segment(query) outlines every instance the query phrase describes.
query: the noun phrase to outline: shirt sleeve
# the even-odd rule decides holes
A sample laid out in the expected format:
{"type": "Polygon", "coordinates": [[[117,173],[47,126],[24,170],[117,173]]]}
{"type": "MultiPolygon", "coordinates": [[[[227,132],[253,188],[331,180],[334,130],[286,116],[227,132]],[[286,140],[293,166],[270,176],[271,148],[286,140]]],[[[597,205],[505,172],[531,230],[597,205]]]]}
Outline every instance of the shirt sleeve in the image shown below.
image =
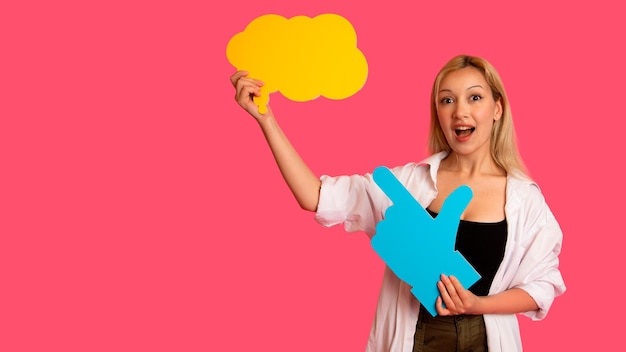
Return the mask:
{"type": "MultiPolygon", "coordinates": [[[[315,218],[318,223],[328,227],[343,223],[346,231],[350,232],[363,231],[371,238],[376,233],[376,224],[384,218],[384,213],[392,203],[391,201],[375,182],[371,173],[361,175],[351,175],[333,177],[325,175],[320,178],[321,182],[320,196],[315,218]]],[[[418,202],[425,204],[431,201],[434,195],[429,177],[429,169],[426,164],[418,164],[412,162],[390,169],[396,178],[402,183],[418,202]],[[425,192],[426,188],[432,192],[425,192]]]]}
{"type": "Polygon", "coordinates": [[[529,194],[528,210],[527,214],[528,236],[524,236],[525,242],[521,244],[527,248],[526,252],[520,264],[513,286],[523,289],[534,299],[538,306],[539,310],[522,313],[534,320],[541,320],[546,316],[555,298],[565,292],[566,288],[559,267],[559,254],[561,250],[563,237],[561,228],[537,187],[531,185],[533,189],[529,194]]]}
{"type": "Polygon", "coordinates": [[[390,201],[373,180],[371,173],[366,174],[333,177],[325,175],[320,178],[321,182],[320,197],[315,217],[316,221],[324,226],[328,227],[343,223],[346,231],[350,232],[363,231],[371,238],[375,233],[376,224],[383,218],[385,209],[390,205],[390,201]]]}

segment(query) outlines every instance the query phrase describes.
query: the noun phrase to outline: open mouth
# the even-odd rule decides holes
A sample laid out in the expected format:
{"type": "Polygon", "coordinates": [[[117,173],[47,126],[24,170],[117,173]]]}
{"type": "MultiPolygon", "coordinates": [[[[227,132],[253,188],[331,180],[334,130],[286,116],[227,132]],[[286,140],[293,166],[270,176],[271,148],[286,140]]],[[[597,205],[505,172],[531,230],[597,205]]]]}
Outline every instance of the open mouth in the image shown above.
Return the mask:
{"type": "Polygon", "coordinates": [[[456,128],[455,127],[455,132],[458,137],[466,137],[470,135],[475,131],[475,127],[465,126],[461,126],[456,128]]]}

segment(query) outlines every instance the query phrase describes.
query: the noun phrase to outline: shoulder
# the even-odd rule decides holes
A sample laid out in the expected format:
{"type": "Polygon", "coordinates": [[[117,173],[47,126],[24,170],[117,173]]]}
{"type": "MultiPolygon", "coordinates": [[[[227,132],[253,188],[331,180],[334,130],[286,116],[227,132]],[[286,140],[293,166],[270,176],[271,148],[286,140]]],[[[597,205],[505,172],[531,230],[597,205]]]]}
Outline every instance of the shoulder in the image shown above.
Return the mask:
{"type": "Polygon", "coordinates": [[[538,201],[540,203],[546,202],[538,184],[534,181],[523,174],[515,172],[507,175],[507,201],[517,201],[521,203],[531,203],[536,205],[538,201]]]}
{"type": "Polygon", "coordinates": [[[507,216],[510,215],[528,226],[531,224],[535,225],[545,222],[550,211],[547,205],[544,197],[538,184],[532,180],[522,175],[507,175],[506,206],[507,216]]]}
{"type": "Polygon", "coordinates": [[[519,225],[523,225],[528,233],[545,232],[549,232],[554,234],[556,240],[560,240],[561,234],[560,228],[538,184],[526,177],[507,176],[507,212],[517,219],[519,225]]]}

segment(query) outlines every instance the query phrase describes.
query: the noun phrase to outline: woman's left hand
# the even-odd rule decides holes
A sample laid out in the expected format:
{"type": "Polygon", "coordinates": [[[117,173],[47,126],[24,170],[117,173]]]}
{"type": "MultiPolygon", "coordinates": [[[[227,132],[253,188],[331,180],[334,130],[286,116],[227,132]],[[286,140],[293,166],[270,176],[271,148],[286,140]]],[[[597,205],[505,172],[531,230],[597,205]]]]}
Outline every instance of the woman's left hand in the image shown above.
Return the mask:
{"type": "Polygon", "coordinates": [[[453,276],[447,276],[442,274],[441,279],[437,284],[440,294],[436,302],[436,308],[438,315],[447,316],[465,314],[482,314],[476,311],[479,301],[481,298],[473,294],[471,291],[464,289],[459,280],[453,276]],[[445,303],[445,309],[443,306],[445,303]]]}

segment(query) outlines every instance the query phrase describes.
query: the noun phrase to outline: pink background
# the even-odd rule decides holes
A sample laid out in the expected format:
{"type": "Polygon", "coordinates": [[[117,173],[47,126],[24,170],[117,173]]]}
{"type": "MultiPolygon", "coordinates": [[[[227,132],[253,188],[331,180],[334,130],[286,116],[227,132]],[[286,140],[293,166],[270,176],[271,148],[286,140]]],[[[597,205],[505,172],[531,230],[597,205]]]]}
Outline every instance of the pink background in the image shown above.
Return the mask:
{"type": "Polygon", "coordinates": [[[513,5],[506,2],[329,1],[58,1],[5,1],[0,7],[0,176],[0,351],[364,351],[384,266],[362,233],[345,233],[341,227],[326,229],[314,222],[313,214],[300,210],[284,184],[255,122],[235,104],[228,77],[235,71],[225,58],[227,40],[258,16],[273,12],[287,17],[335,12],[347,18],[357,30],[359,46],[369,61],[369,77],[364,89],[348,100],[295,103],[273,94],[271,104],[289,137],[317,175],[370,172],[378,165],[393,166],[424,158],[428,121],[428,94],[436,71],[452,56],[462,53],[484,56],[499,69],[511,101],[523,156],[565,232],[561,267],[568,289],[543,322],[519,318],[527,351],[609,350],[622,343],[622,271],[625,191],[622,183],[625,66],[622,50],[626,25],[618,1],[556,2],[532,0],[513,5]]]}

